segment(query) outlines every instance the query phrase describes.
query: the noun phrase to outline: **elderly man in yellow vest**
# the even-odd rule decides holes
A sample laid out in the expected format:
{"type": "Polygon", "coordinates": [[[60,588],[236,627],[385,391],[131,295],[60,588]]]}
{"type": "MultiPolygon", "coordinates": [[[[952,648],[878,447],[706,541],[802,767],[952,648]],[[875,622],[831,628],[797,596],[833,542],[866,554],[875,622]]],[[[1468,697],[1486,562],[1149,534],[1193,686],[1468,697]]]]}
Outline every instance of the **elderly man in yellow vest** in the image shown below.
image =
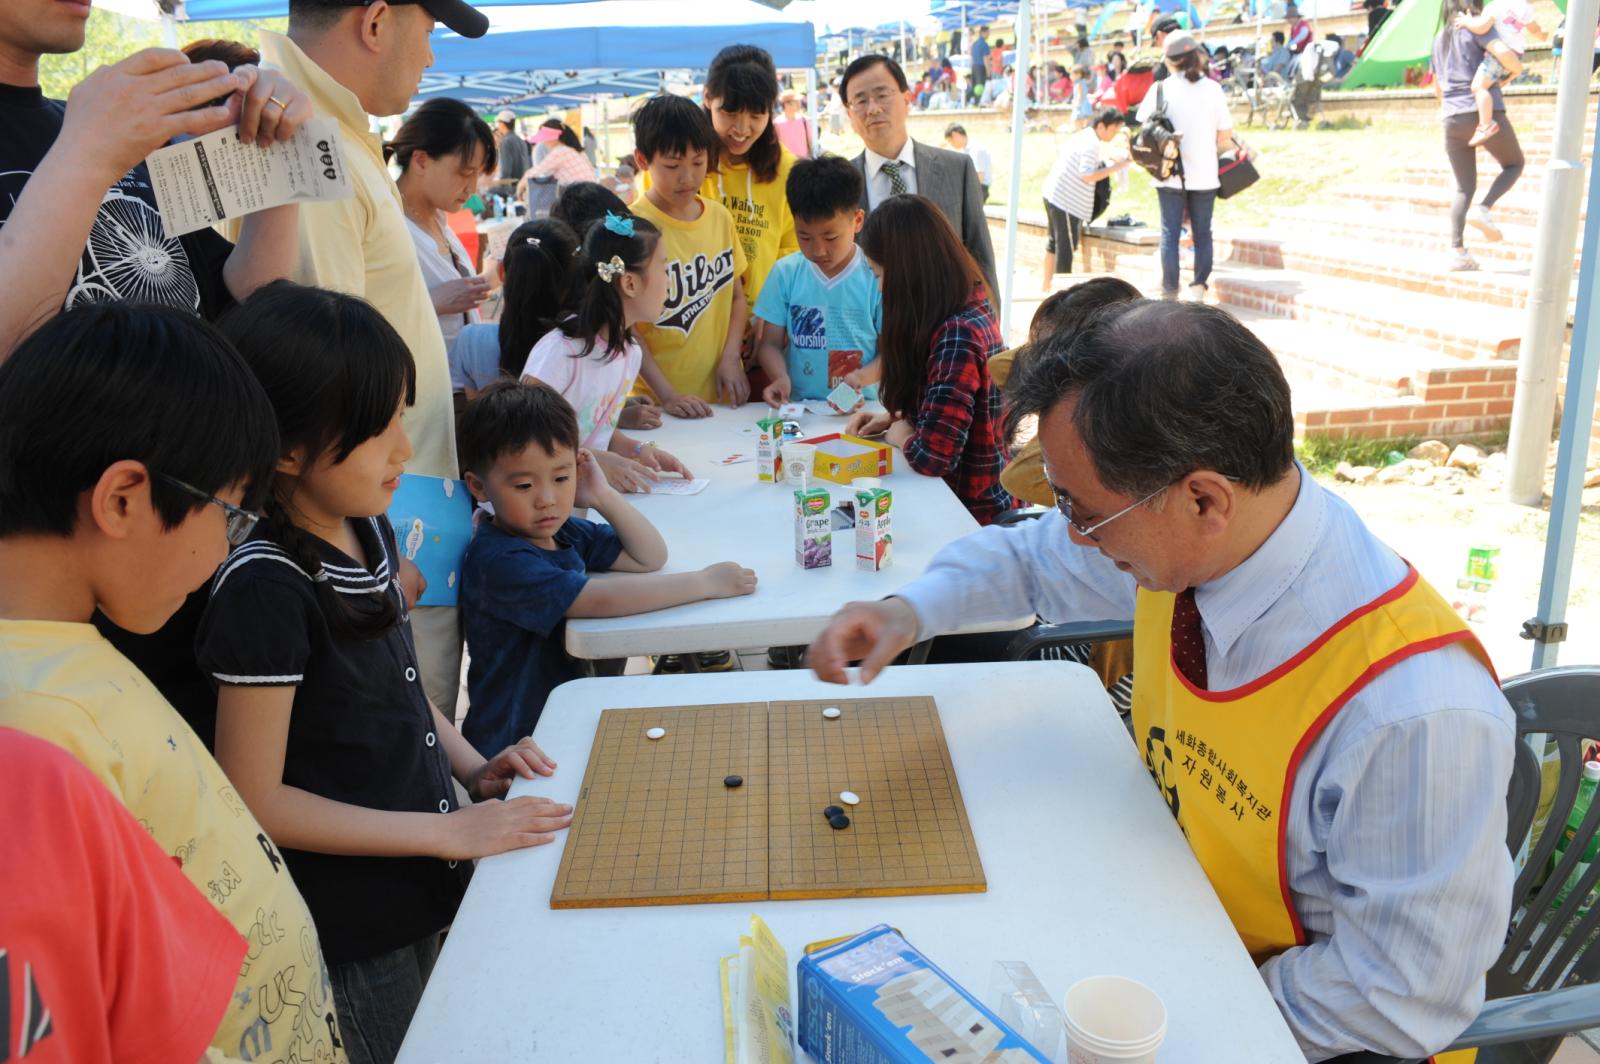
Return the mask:
{"type": "MultiPolygon", "coordinates": [[[[451,388],[446,347],[410,237],[398,189],[387,171],[380,138],[369,130],[368,115],[387,116],[405,112],[432,58],[430,36],[437,20],[464,37],[480,37],[487,29],[487,18],[462,0],[290,0],[288,36],[262,32],[261,51],[266,65],[284,72],[311,95],[317,114],[337,118],[356,196],[342,201],[301,205],[299,258],[294,280],[357,295],[371,302],[404,339],[417,366],[416,401],[403,420],[415,453],[407,471],[445,478],[458,477],[451,388]]],[[[411,621],[426,693],[449,716],[453,716],[460,684],[461,638],[456,608],[433,605],[412,610],[411,621]]]]}
{"type": "Polygon", "coordinates": [[[821,678],[844,683],[846,663],[861,658],[864,683],[911,643],[978,619],[1003,619],[1030,609],[1051,620],[1135,618],[1134,742],[1305,1053],[1313,1062],[1361,1050],[1418,1058],[1447,1045],[1476,1015],[1509,918],[1513,866],[1505,844],[1507,791],[1515,746],[1514,720],[1481,647],[1449,605],[1403,560],[1372,535],[1346,502],[1317,485],[1293,457],[1290,392],[1273,354],[1227,313],[1201,305],[1137,301],[1108,308],[1078,331],[1041,342],[1008,385],[1012,420],[1037,413],[1045,470],[1059,502],[1056,511],[1015,528],[988,527],[944,549],[923,576],[884,601],[845,606],[810,650],[821,678]]]}

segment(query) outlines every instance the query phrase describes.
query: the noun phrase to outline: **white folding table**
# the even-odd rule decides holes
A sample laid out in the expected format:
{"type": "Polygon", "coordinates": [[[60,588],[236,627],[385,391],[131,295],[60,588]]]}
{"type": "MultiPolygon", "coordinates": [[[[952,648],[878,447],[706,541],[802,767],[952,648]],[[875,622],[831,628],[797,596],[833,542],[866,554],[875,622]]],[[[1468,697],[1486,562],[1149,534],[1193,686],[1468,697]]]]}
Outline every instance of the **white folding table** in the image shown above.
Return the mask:
{"type": "Polygon", "coordinates": [[[987,879],[987,893],[650,907],[551,910],[548,903],[565,841],[481,861],[400,1052],[401,1064],[501,1061],[706,1063],[723,1059],[718,958],[734,952],[753,911],[766,921],[787,949],[792,972],[805,944],[889,923],[977,997],[985,997],[995,960],[1025,960],[1058,1001],[1072,982],[1092,974],[1119,974],[1142,980],[1163,998],[1170,1020],[1160,1064],[1303,1064],[1304,1058],[1093,673],[1061,661],[889,668],[870,689],[843,689],[798,671],[584,679],[555,690],[534,735],[561,767],[552,779],[516,782],[512,794],[535,793],[571,803],[577,796],[601,709],[862,696],[932,696],[936,702],[987,879]]]}
{"type": "MultiPolygon", "coordinates": [[[[758,481],[754,462],[723,466],[718,460],[738,451],[754,456],[757,439],[741,433],[771,409],[762,403],[735,409],[717,405],[711,419],[665,419],[660,430],[629,433],[653,441],[685,462],[694,475],[712,482],[696,496],[628,495],[628,499],[661,531],[671,551],[666,571],[688,571],[721,561],[737,561],[755,570],[760,584],[752,596],[709,601],[628,617],[568,620],[565,647],[575,658],[592,659],[808,644],[846,601],[881,599],[920,575],[939,548],[977,529],[977,524],[942,479],[914,474],[897,451],[895,471],[883,481],[892,492],[893,560],[889,568],[875,572],[855,569],[853,529],[834,531],[832,566],[806,571],[794,559],[792,490],[782,485],[758,481]]],[[[841,431],[845,418],[813,415],[801,420],[808,436],[841,431]]],[[[1014,630],[1033,622],[1030,615],[1001,622],[963,627],[960,632],[1014,630]]],[[[847,486],[814,481],[831,490],[835,504],[853,497],[847,486]]]]}

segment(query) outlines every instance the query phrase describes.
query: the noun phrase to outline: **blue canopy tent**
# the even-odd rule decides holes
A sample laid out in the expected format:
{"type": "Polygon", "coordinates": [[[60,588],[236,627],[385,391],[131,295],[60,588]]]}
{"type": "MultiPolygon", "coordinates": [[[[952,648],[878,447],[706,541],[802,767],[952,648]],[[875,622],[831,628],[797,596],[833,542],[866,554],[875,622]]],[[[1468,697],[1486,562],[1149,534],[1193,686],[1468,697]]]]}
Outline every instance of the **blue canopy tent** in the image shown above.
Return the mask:
{"type": "MultiPolygon", "coordinates": [[[[191,21],[279,17],[287,14],[287,0],[181,0],[179,19],[191,21]]],[[[585,2],[582,0],[473,0],[474,6],[482,8],[557,5],[585,2]]],[[[783,8],[790,0],[759,0],[763,5],[772,8],[783,8]]]]}
{"type": "Polygon", "coordinates": [[[426,73],[414,98],[417,102],[442,97],[457,98],[480,110],[496,110],[507,107],[519,112],[538,113],[554,109],[570,109],[602,97],[625,97],[649,94],[659,90],[662,78],[660,69],[480,72],[466,75],[426,73]]]}

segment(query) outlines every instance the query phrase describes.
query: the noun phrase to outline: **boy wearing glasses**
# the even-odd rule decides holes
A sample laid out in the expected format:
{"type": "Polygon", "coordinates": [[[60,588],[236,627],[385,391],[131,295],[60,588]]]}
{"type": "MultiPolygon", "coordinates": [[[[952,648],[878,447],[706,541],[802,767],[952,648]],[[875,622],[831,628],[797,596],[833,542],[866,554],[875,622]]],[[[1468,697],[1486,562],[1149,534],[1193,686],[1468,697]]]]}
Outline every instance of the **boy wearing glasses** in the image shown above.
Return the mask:
{"type": "Polygon", "coordinates": [[[845,69],[839,90],[853,128],[866,147],[853,161],[866,183],[860,206],[868,214],[893,195],[919,194],[933,201],[943,212],[979,266],[992,302],[998,307],[1000,297],[992,245],[983,206],[985,197],[973,161],[964,154],[912,141],[907,131],[908,83],[900,65],[888,56],[877,54],[860,57],[845,69]]]}
{"type": "Polygon", "coordinates": [[[230,1059],[264,1056],[344,1061],[316,928],[282,858],[196,734],[144,676],[88,623],[97,607],[115,624],[135,634],[159,630],[251,530],[257,498],[266,488],[278,451],[274,413],[247,366],[216,331],[182,311],[123,303],[100,303],[68,311],[32,334],[0,369],[0,726],[28,732],[69,752],[111,790],[180,870],[248,943],[232,998],[210,1045],[230,1059]]]}

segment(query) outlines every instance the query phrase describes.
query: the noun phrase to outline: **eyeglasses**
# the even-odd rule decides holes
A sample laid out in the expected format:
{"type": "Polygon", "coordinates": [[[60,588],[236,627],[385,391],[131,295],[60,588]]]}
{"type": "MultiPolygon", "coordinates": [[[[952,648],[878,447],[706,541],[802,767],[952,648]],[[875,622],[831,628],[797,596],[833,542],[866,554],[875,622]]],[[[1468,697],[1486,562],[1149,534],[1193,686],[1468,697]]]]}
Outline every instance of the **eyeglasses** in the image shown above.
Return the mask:
{"type": "Polygon", "coordinates": [[[253,513],[210,494],[174,477],[154,472],[154,476],[198,499],[214,504],[222,509],[226,516],[226,538],[231,548],[243,545],[249,538],[260,519],[260,515],[253,513]]]}
{"type": "Polygon", "coordinates": [[[1073,505],[1070,495],[1051,484],[1051,489],[1055,496],[1057,508],[1066,520],[1071,530],[1080,536],[1098,542],[1099,538],[1096,532],[1117,519],[1136,508],[1143,505],[1172,486],[1170,484],[1159,488],[1119,511],[1087,527],[1080,524],[1073,518],[1073,505]]]}
{"type": "Polygon", "coordinates": [[[849,109],[857,113],[863,113],[875,106],[879,109],[887,109],[891,102],[901,94],[887,89],[880,89],[869,93],[865,93],[855,96],[848,104],[849,109]]]}

